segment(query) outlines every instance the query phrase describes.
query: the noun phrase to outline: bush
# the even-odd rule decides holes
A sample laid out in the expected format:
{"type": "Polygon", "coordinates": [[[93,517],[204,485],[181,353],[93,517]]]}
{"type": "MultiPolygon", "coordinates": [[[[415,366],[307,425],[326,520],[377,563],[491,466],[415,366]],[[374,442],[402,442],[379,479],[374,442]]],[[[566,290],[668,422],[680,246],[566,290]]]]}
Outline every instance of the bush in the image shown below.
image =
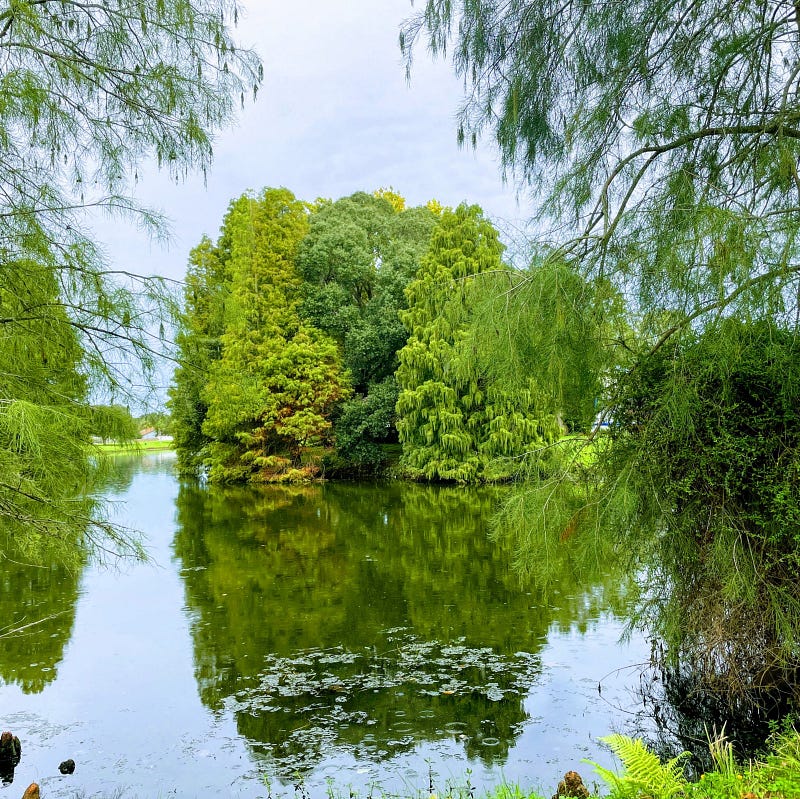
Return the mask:
{"type": "Polygon", "coordinates": [[[760,702],[767,696],[796,694],[800,662],[800,585],[796,578],[800,560],[800,346],[793,333],[769,323],[748,323],[728,319],[703,334],[691,336],[669,351],[664,348],[643,358],[626,377],[613,413],[612,445],[602,466],[604,490],[618,491],[628,504],[616,531],[622,543],[655,554],[645,595],[653,631],[667,641],[669,666],[690,671],[717,695],[730,696],[736,703],[749,696],[760,702]]]}

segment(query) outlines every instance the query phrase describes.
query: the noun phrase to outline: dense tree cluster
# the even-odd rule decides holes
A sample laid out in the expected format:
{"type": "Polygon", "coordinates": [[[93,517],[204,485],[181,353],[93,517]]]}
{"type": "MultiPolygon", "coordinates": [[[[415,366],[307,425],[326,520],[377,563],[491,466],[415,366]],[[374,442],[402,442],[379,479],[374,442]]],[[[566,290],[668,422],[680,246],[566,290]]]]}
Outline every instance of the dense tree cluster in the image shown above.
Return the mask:
{"type": "Polygon", "coordinates": [[[381,444],[397,441],[394,422],[397,387],[394,376],[397,366],[397,353],[406,342],[407,333],[397,313],[405,307],[404,289],[415,274],[421,257],[426,249],[436,217],[427,207],[406,208],[402,196],[380,189],[373,194],[360,193],[320,206],[310,219],[309,232],[299,247],[297,269],[304,282],[302,312],[313,324],[333,337],[339,345],[354,395],[336,410],[336,444],[342,460],[361,470],[374,470],[385,458],[381,444]]]}
{"type": "Polygon", "coordinates": [[[217,481],[295,479],[313,471],[301,463],[302,448],[323,438],[330,426],[328,415],[330,408],[348,393],[334,340],[303,320],[299,313],[299,283],[295,269],[295,252],[308,227],[307,208],[286,189],[270,189],[255,197],[244,196],[233,202],[224,221],[230,245],[229,265],[230,281],[225,307],[225,326],[220,339],[220,356],[211,364],[204,392],[207,408],[202,428],[209,440],[210,478],[217,481]]]}
{"type": "Polygon", "coordinates": [[[650,567],[651,602],[669,607],[669,613],[648,614],[649,627],[663,638],[675,637],[668,626],[681,618],[682,665],[715,674],[719,692],[737,695],[754,684],[766,695],[792,689],[800,661],[797,651],[800,629],[795,575],[800,563],[800,355],[795,332],[765,321],[754,323],[728,318],[672,347],[636,361],[616,400],[608,450],[599,468],[605,475],[602,489],[592,491],[604,505],[625,508],[608,527],[634,553],[643,541],[656,542],[657,559],[650,567]]]}
{"type": "Polygon", "coordinates": [[[472,313],[494,289],[499,274],[509,278],[497,232],[477,206],[407,208],[401,196],[386,189],[308,205],[297,201],[286,189],[267,189],[257,197],[245,195],[232,203],[216,245],[205,239],[192,253],[186,289],[186,307],[179,339],[181,361],[170,396],[181,466],[189,471],[205,468],[211,481],[290,481],[314,478],[323,468],[335,474],[376,473],[385,463],[388,444],[402,443],[401,470],[415,478],[466,482],[504,479],[516,471],[519,456],[559,434],[551,407],[539,402],[531,386],[508,389],[486,377],[487,368],[466,345],[472,313]],[[479,274],[486,278],[480,289],[471,283],[479,274]]]}

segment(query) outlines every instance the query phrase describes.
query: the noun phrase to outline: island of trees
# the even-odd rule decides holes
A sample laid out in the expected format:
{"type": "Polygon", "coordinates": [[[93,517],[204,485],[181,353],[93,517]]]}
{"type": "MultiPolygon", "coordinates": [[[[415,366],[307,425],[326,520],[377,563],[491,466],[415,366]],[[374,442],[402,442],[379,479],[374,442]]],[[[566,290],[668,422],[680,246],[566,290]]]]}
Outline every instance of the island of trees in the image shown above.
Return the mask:
{"type": "MultiPolygon", "coordinates": [[[[379,474],[400,443],[399,471],[415,479],[467,482],[505,480],[518,472],[520,457],[556,440],[565,424],[552,400],[529,379],[515,385],[492,379],[484,365],[491,353],[476,344],[478,322],[489,298],[526,278],[504,264],[497,230],[477,206],[407,208],[402,197],[388,190],[357,194],[334,201],[301,202],[285,189],[266,189],[257,195],[247,194],[231,202],[216,243],[205,238],[191,253],[178,343],[180,351],[170,402],[180,466],[185,471],[205,470],[211,482],[284,482],[334,476],[379,474]]],[[[570,407],[569,422],[586,430],[593,420],[591,396],[581,407],[570,407]]]]}
{"type": "MultiPolygon", "coordinates": [[[[453,55],[453,68],[468,88],[457,131],[462,143],[493,135],[508,175],[543,198],[537,221],[542,234],[525,271],[504,267],[496,235],[478,209],[468,206],[437,211],[410,248],[417,266],[400,270],[375,236],[358,268],[353,252],[371,239],[352,211],[337,222],[339,253],[323,242],[326,222],[355,198],[313,205],[303,214],[286,198],[287,233],[277,241],[255,209],[271,207],[271,191],[233,203],[216,246],[205,241],[196,252],[180,344],[185,362],[208,366],[191,375],[183,366],[173,393],[173,409],[192,421],[184,451],[204,458],[212,480],[292,479],[328,472],[323,450],[336,449],[330,467],[373,466],[397,430],[400,472],[416,479],[468,482],[527,477],[501,510],[497,531],[515,537],[523,566],[542,571],[542,554],[560,546],[584,546],[589,558],[601,536],[641,582],[637,617],[660,644],[653,654],[677,700],[688,694],[754,716],[766,707],[783,710],[800,700],[800,435],[796,415],[800,397],[800,176],[800,55],[797,4],[775,0],[725,5],[654,0],[625,3],[529,3],[489,4],[428,0],[404,28],[399,39],[412,77],[415,48],[453,55]],[[263,274],[252,257],[244,275],[242,255],[261,235],[276,252],[269,311],[248,298],[263,274]],[[394,338],[382,333],[381,368],[369,370],[358,347],[372,335],[375,303],[391,296],[394,338]],[[298,354],[283,361],[262,337],[271,328],[273,345],[298,354]],[[385,295],[382,283],[392,273],[397,290],[385,295]],[[314,346],[319,354],[311,370],[305,354],[314,346]],[[268,398],[258,391],[272,380],[268,398]]],[[[398,220],[412,210],[393,208],[398,220]]]]}

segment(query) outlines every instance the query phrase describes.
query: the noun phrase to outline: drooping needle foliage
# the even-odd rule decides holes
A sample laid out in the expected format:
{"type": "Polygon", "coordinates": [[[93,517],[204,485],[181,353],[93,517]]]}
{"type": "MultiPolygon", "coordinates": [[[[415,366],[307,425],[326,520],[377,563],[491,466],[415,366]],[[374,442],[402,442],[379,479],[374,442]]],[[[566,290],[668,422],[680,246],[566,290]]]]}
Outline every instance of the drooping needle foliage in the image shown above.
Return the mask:
{"type": "Polygon", "coordinates": [[[88,444],[90,434],[107,435],[114,415],[89,406],[90,396],[129,400],[142,372],[152,368],[171,299],[161,281],[114,272],[87,231],[88,208],[134,218],[155,233],[164,232],[159,216],[137,206],[127,193],[141,163],[154,158],[177,180],[191,169],[206,170],[211,162],[213,132],[231,119],[237,105],[260,85],[261,69],[255,54],[238,48],[229,33],[240,12],[232,0],[108,0],[100,4],[66,0],[13,0],[0,4],[0,363],[0,554],[10,549],[35,559],[51,547],[66,560],[82,539],[101,547],[120,541],[119,530],[105,523],[90,501],[92,473],[88,444]]]}
{"type": "Polygon", "coordinates": [[[516,473],[519,456],[557,436],[559,431],[554,415],[542,414],[535,386],[526,381],[516,386],[490,380],[468,338],[472,311],[484,293],[493,296],[503,284],[513,283],[514,278],[501,261],[502,247],[497,232],[478,207],[463,204],[454,210],[444,210],[433,232],[430,247],[423,258],[415,280],[405,289],[409,309],[399,314],[409,332],[408,341],[399,354],[400,363],[396,377],[401,390],[397,405],[399,434],[403,449],[402,466],[410,476],[432,480],[452,480],[463,482],[500,479],[516,473]]]}

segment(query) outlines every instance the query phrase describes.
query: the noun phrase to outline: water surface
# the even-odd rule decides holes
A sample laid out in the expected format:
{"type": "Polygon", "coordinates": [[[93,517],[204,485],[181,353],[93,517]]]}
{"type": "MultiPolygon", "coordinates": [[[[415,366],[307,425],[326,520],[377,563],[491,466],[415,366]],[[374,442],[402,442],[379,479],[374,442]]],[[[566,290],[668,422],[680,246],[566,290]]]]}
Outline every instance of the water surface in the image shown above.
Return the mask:
{"type": "Polygon", "coordinates": [[[0,792],[15,797],[31,780],[40,781],[50,797],[109,794],[121,787],[130,797],[324,795],[330,780],[341,790],[427,792],[431,778],[438,791],[468,778],[479,791],[506,778],[551,793],[568,767],[592,775],[582,757],[610,763],[596,738],[622,726],[635,671],[625,668],[645,659],[642,641],[619,645],[625,603],[621,577],[599,564],[579,586],[568,569],[547,588],[521,584],[507,551],[487,536],[488,520],[503,490],[429,487],[399,483],[224,489],[177,481],[169,454],[122,460],[110,493],[115,519],[143,531],[152,562],[112,569],[87,566],[81,575],[9,564],[0,581],[0,610],[7,623],[45,618],[49,620],[4,643],[0,658],[0,724],[22,738],[24,755],[13,784],[0,792]],[[57,764],[69,756],[78,763],[74,776],[59,776],[57,764]]]}

